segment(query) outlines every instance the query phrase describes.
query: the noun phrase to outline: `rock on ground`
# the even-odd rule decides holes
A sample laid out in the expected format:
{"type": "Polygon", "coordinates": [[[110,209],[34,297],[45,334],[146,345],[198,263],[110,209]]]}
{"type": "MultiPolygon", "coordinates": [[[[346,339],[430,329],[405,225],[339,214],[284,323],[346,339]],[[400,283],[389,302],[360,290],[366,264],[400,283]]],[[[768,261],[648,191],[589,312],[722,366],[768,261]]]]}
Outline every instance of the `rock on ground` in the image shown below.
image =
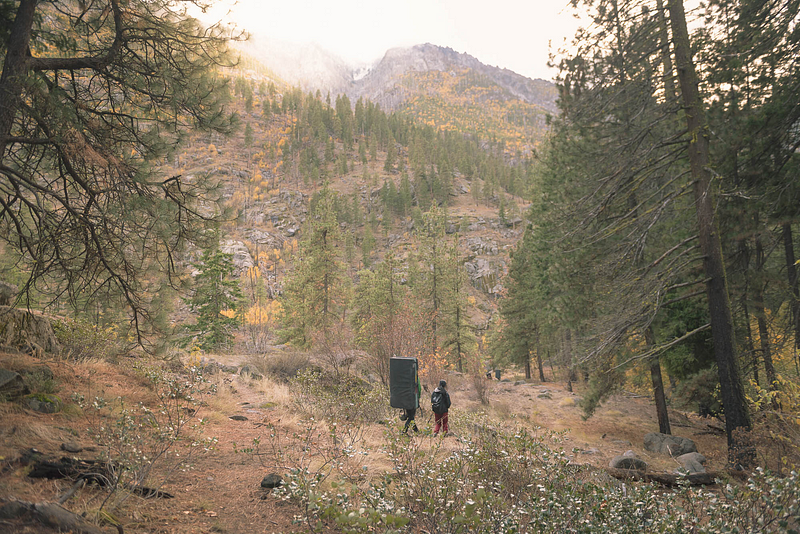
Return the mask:
{"type": "Polygon", "coordinates": [[[691,439],[659,433],[652,432],[645,435],[644,440],[645,449],[649,451],[668,455],[673,457],[677,457],[692,452],[697,452],[696,444],[691,439]]]}

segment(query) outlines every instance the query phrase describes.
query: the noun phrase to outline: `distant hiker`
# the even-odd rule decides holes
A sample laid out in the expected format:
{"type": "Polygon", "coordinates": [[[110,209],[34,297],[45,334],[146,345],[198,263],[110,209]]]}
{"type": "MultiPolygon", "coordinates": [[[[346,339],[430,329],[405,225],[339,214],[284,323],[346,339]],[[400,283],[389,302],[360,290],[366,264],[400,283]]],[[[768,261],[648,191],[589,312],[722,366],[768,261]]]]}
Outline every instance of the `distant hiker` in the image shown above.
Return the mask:
{"type": "Polygon", "coordinates": [[[439,386],[433,392],[431,398],[432,411],[434,412],[434,425],[433,434],[437,435],[441,428],[446,436],[449,432],[448,421],[448,412],[451,405],[450,396],[446,389],[446,380],[439,380],[439,386]]]}
{"type": "Polygon", "coordinates": [[[409,428],[413,423],[413,430],[416,434],[419,431],[415,422],[416,409],[405,409],[403,414],[405,418],[405,424],[403,432],[408,433],[409,428]]]}
{"type": "Polygon", "coordinates": [[[419,432],[415,421],[416,411],[420,407],[421,389],[418,372],[418,362],[416,358],[409,358],[391,357],[390,362],[389,374],[390,390],[390,406],[402,410],[400,418],[405,424],[403,432],[407,434],[409,429],[413,424],[413,431],[419,432]]]}

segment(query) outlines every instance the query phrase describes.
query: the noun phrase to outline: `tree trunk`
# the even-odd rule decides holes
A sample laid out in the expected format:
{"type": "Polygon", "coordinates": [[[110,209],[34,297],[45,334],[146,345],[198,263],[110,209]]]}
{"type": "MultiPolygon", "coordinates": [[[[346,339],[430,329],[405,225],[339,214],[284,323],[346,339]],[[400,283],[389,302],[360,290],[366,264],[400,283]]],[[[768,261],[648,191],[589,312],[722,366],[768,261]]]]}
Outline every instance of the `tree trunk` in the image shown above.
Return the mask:
{"type": "Polygon", "coordinates": [[[539,377],[540,382],[545,382],[546,380],[544,375],[543,364],[540,349],[537,349],[536,353],[537,365],[538,365],[539,377]]]}
{"type": "Polygon", "coordinates": [[[525,378],[530,380],[531,376],[531,359],[530,350],[528,350],[526,354],[525,367],[525,378]]]}
{"type": "Polygon", "coordinates": [[[729,461],[734,464],[751,464],[753,451],[739,431],[751,429],[751,419],[743,388],[737,356],[731,309],[728,293],[720,240],[714,217],[714,197],[711,184],[708,131],[698,87],[699,83],[691,55],[691,48],[686,21],[683,0],[668,0],[668,6],[673,35],[676,63],[686,122],[690,141],[688,150],[691,173],[694,183],[694,193],[700,245],[704,260],[704,273],[707,279],[707,294],[714,350],[717,363],[725,414],[729,461]]]}
{"type": "Polygon", "coordinates": [[[754,306],[758,325],[760,346],[760,350],[764,365],[767,382],[767,387],[770,391],[775,390],[776,374],[772,359],[770,346],[768,326],[766,320],[766,311],[764,303],[763,290],[764,284],[762,278],[763,268],[765,260],[763,246],[759,235],[755,237],[756,255],[756,268],[757,276],[754,285],[754,306]]]}
{"type": "Polygon", "coordinates": [[[742,298],[742,307],[745,318],[745,323],[747,339],[747,346],[749,354],[750,354],[753,367],[753,377],[756,384],[760,384],[759,377],[759,361],[757,353],[755,350],[752,333],[752,330],[750,322],[750,316],[747,301],[747,289],[745,289],[745,294],[742,298]]]}
{"type": "MultiPolygon", "coordinates": [[[[661,368],[659,359],[656,357],[650,360],[650,370],[658,422],[659,422],[659,432],[670,435],[671,431],[668,412],[663,383],[661,368]]],[[[645,331],[645,337],[648,348],[655,346],[655,336],[651,325],[645,331]]]]}
{"type": "Polygon", "coordinates": [[[4,61],[3,70],[0,76],[0,121],[0,162],[4,161],[8,138],[12,130],[13,123],[23,90],[23,80],[27,75],[29,62],[28,49],[30,41],[33,22],[38,0],[22,0],[17,10],[8,40],[8,45],[4,61]]]}
{"type": "Polygon", "coordinates": [[[794,328],[795,348],[795,362],[797,370],[800,375],[800,287],[798,287],[798,277],[793,242],[793,235],[790,223],[785,223],[782,228],[785,256],[787,268],[788,281],[793,299],[791,308],[794,328]]]}
{"type": "Polygon", "coordinates": [[[534,330],[535,339],[536,343],[536,359],[540,382],[546,382],[543,369],[543,363],[541,354],[542,346],[541,337],[537,326],[534,330]]]}

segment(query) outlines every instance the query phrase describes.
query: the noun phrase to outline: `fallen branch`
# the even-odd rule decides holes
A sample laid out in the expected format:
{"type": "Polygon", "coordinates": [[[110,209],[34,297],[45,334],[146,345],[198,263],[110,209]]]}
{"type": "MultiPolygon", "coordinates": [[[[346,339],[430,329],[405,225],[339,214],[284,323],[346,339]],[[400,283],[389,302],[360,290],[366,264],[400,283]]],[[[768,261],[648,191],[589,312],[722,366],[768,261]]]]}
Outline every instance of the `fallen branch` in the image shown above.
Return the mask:
{"type": "Polygon", "coordinates": [[[81,478],[73,484],[73,486],[63,495],[58,499],[57,503],[60,505],[64,504],[77,490],[83,487],[86,483],[85,479],[81,478]]]}

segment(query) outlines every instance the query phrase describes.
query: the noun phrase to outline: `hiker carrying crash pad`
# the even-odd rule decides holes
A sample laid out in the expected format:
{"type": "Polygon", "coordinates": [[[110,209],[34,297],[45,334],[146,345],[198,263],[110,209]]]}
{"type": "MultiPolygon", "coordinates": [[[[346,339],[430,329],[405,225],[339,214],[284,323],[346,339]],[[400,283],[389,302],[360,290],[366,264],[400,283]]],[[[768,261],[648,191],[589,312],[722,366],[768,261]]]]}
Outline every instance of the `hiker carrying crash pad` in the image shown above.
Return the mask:
{"type": "Polygon", "coordinates": [[[390,407],[409,410],[418,409],[421,389],[418,377],[418,362],[416,358],[402,358],[394,357],[390,359],[389,377],[390,387],[390,407]]]}

